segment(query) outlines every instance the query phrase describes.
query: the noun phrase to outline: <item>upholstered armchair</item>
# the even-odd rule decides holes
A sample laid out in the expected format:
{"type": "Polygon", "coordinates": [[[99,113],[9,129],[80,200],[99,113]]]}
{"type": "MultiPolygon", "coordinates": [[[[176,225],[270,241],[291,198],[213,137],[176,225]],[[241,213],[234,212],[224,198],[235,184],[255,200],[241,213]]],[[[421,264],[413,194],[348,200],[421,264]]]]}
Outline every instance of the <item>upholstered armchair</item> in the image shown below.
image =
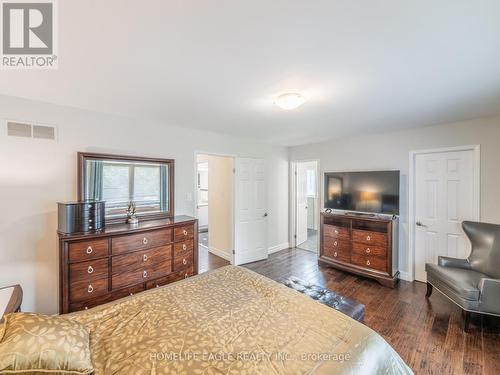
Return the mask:
{"type": "Polygon", "coordinates": [[[464,330],[468,331],[471,313],[479,313],[500,316],[500,225],[464,221],[462,226],[472,245],[472,250],[468,259],[461,259],[439,256],[437,265],[426,263],[427,281],[427,292],[426,297],[430,297],[434,287],[463,309],[465,313],[464,330]]]}

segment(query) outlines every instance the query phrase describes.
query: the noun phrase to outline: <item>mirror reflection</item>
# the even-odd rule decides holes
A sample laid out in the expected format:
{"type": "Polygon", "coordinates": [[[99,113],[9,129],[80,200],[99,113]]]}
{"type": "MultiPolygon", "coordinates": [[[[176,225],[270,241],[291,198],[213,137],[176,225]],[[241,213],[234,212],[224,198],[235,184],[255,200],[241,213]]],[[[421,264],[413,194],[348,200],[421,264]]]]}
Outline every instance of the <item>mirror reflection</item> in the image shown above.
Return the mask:
{"type": "Polygon", "coordinates": [[[103,159],[86,159],[84,163],[84,177],[83,198],[87,200],[104,200],[106,204],[106,217],[115,218],[124,216],[129,202],[135,202],[137,215],[167,212],[170,210],[169,191],[170,165],[166,163],[159,163],[138,161],[103,159]]]}

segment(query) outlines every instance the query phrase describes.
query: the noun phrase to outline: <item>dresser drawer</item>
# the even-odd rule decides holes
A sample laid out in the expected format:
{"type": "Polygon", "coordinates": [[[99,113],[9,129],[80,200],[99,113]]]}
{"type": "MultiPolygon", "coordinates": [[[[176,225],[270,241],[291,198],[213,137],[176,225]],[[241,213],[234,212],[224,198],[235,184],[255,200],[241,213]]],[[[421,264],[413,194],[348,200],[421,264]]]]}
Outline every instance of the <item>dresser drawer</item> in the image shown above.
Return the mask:
{"type": "Polygon", "coordinates": [[[187,269],[193,266],[193,252],[189,253],[181,254],[180,256],[176,256],[174,259],[174,266],[173,271],[175,272],[187,269]]]}
{"type": "Polygon", "coordinates": [[[173,273],[167,276],[163,277],[150,281],[146,283],[146,289],[150,289],[158,287],[169,284],[173,282],[181,280],[185,278],[185,274],[184,270],[179,272],[173,273]]]}
{"type": "Polygon", "coordinates": [[[165,276],[172,271],[172,264],[171,260],[154,265],[150,265],[140,268],[133,270],[124,270],[120,273],[112,273],[112,290],[120,289],[125,287],[134,285],[139,283],[143,283],[154,279],[165,276]]]}
{"type": "Polygon", "coordinates": [[[70,262],[74,262],[85,261],[92,259],[104,257],[108,256],[108,239],[100,239],[98,240],[93,240],[69,243],[68,248],[68,257],[70,262]]]}
{"type": "Polygon", "coordinates": [[[381,271],[387,272],[387,263],[386,259],[374,256],[365,255],[361,255],[354,252],[351,256],[351,261],[352,263],[363,267],[381,271]]]}
{"type": "Polygon", "coordinates": [[[386,247],[375,246],[366,244],[353,242],[352,246],[352,250],[354,254],[355,253],[362,255],[368,255],[385,258],[387,254],[387,250],[386,247]]]}
{"type": "Polygon", "coordinates": [[[71,302],[76,302],[94,298],[100,296],[105,295],[108,291],[108,276],[103,278],[77,281],[70,283],[69,288],[69,296],[71,302]]]}
{"type": "Polygon", "coordinates": [[[125,288],[115,292],[111,293],[107,293],[106,295],[88,300],[74,303],[70,304],[70,312],[72,312],[89,309],[93,307],[135,294],[144,291],[144,284],[139,284],[129,288],[125,288]]]}
{"type": "Polygon", "coordinates": [[[90,280],[103,278],[108,276],[108,258],[103,258],[105,259],[100,259],[83,262],[75,263],[69,265],[69,278],[70,284],[80,281],[90,280]]]}
{"type": "Polygon", "coordinates": [[[324,247],[327,248],[334,250],[338,250],[341,248],[348,251],[350,250],[350,241],[346,240],[342,240],[334,238],[328,237],[324,237],[323,241],[324,243],[324,247]]]}
{"type": "Polygon", "coordinates": [[[366,244],[383,247],[387,247],[387,235],[383,233],[375,232],[360,230],[353,230],[352,236],[352,240],[356,242],[366,244]]]}
{"type": "Polygon", "coordinates": [[[176,242],[185,240],[194,237],[194,225],[190,224],[192,225],[187,225],[174,228],[174,241],[176,242]]]}
{"type": "Polygon", "coordinates": [[[157,264],[164,263],[172,258],[172,245],[168,245],[148,250],[138,251],[131,253],[111,257],[111,263],[112,273],[114,274],[127,272],[134,269],[144,268],[156,265],[157,264]]]}
{"type": "Polygon", "coordinates": [[[346,240],[350,239],[350,233],[348,228],[325,224],[323,227],[324,231],[324,235],[329,237],[342,239],[346,239],[346,240]]]}
{"type": "Polygon", "coordinates": [[[140,250],[143,250],[165,245],[172,243],[172,229],[168,228],[166,229],[161,229],[130,235],[120,236],[112,238],[112,253],[113,255],[140,250]]]}
{"type": "Polygon", "coordinates": [[[194,248],[194,239],[184,241],[180,242],[174,244],[174,257],[176,256],[180,256],[187,253],[192,253],[194,248]]]}
{"type": "Polygon", "coordinates": [[[331,259],[346,262],[350,262],[350,256],[351,258],[350,249],[348,248],[338,248],[338,249],[330,247],[325,247],[324,250],[323,255],[331,259]]]}

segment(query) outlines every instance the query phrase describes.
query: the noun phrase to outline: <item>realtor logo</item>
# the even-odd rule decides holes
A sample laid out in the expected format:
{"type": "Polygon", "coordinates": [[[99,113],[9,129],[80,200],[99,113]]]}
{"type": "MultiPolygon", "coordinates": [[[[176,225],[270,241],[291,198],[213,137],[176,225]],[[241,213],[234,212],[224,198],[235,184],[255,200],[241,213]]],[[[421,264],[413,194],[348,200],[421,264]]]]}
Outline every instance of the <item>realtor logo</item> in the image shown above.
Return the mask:
{"type": "Polygon", "coordinates": [[[56,24],[55,19],[55,4],[53,0],[26,2],[22,2],[14,0],[3,0],[1,4],[2,8],[2,68],[9,69],[52,69],[57,68],[57,55],[55,52],[56,45],[55,40],[56,32],[55,28],[56,24]]]}

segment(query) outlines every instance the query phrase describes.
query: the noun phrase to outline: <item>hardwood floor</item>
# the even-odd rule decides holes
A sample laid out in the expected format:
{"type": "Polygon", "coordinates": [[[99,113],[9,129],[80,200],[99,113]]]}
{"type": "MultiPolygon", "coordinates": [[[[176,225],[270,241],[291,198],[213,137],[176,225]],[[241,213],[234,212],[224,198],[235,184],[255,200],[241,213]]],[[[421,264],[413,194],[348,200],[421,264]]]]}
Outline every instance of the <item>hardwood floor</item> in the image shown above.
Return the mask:
{"type": "MultiPolygon", "coordinates": [[[[462,328],[463,322],[460,309],[445,297],[435,290],[429,300],[425,298],[426,286],[422,283],[401,281],[396,290],[380,286],[377,282],[325,267],[319,267],[314,253],[298,249],[288,249],[273,254],[266,260],[245,265],[245,267],[279,282],[290,275],[328,288],[346,296],[357,300],[366,306],[365,324],[384,337],[400,355],[416,374],[500,374],[500,320],[492,317],[473,316],[470,333],[465,333],[462,328]]],[[[230,263],[209,253],[208,252],[206,269],[214,269],[230,263]]]]}

